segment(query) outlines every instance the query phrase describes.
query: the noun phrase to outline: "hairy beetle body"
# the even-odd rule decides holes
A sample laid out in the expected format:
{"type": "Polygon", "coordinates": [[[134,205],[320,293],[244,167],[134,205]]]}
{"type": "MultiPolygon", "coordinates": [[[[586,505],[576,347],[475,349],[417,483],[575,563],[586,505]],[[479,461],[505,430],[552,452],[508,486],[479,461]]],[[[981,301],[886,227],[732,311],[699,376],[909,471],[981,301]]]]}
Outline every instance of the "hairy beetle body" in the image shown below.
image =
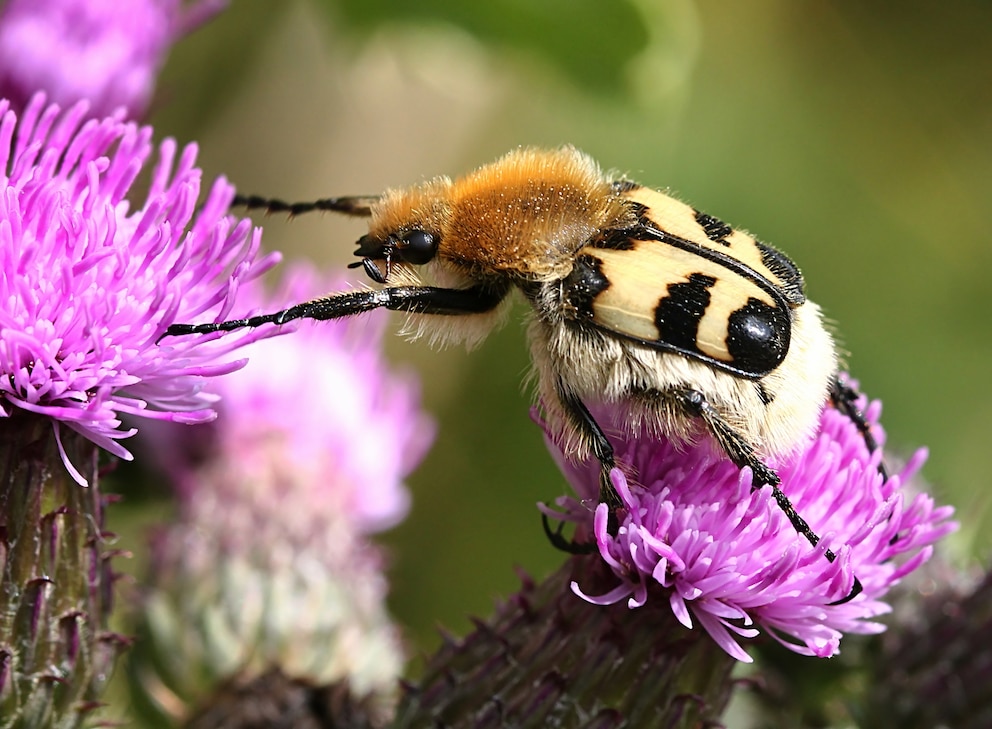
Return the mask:
{"type": "Polygon", "coordinates": [[[625,420],[611,427],[644,428],[683,442],[708,434],[739,467],[751,467],[755,488],[768,483],[796,529],[815,545],[818,540],[778,487],[779,478],[763,459],[792,453],[810,438],[823,407],[832,400],[859,422],[871,448],[875,445],[849,390],[837,380],[837,352],[817,306],[806,300],[802,276],[790,259],[755,238],[656,190],[603,174],[593,160],[570,146],[554,150],[521,149],[454,181],[443,176],[408,188],[387,191],[380,198],[350,197],[295,204],[247,197],[250,206],[295,212],[321,208],[369,218],[369,232],[358,241],[357,263],[382,288],[329,295],[274,314],[211,324],[171,326],[168,335],[212,332],[300,318],[332,319],[380,308],[409,312],[411,335],[426,335],[437,343],[477,343],[503,320],[512,291],[519,290],[532,308],[529,332],[537,391],[569,454],[578,458],[592,453],[602,465],[602,501],[621,507],[607,475],[615,467],[612,446],[585,404],[592,401],[621,404],[625,420]]]}
{"type": "Polygon", "coordinates": [[[687,390],[702,392],[713,409],[760,455],[783,456],[803,444],[814,428],[837,367],[835,348],[816,305],[805,300],[800,272],[788,258],[750,236],[655,190],[604,176],[592,160],[570,147],[551,151],[519,150],[454,182],[443,177],[412,188],[387,192],[372,208],[369,239],[378,242],[371,260],[389,262],[389,284],[466,288],[480,286],[499,295],[501,304],[488,314],[464,317],[412,315],[409,330],[439,343],[481,341],[498,321],[510,289],[520,288],[532,306],[531,348],[541,400],[576,457],[588,455],[593,435],[560,405],[567,397],[629,404],[632,423],[681,440],[696,439],[707,427],[669,395],[687,390]],[[439,241],[435,258],[425,265],[409,265],[385,254],[386,242],[414,230],[424,230],[439,241]]]}

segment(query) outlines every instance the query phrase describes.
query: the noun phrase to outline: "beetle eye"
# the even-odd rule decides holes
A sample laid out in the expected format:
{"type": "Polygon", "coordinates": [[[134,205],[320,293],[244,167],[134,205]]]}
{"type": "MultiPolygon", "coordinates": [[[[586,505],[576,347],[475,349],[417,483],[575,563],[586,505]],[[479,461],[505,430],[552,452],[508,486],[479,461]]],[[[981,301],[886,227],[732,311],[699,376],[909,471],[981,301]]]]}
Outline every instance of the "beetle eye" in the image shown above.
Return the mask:
{"type": "Polygon", "coordinates": [[[396,243],[396,249],[403,261],[410,264],[419,265],[425,264],[432,260],[437,250],[437,241],[434,235],[423,230],[415,229],[404,234],[396,243]]]}

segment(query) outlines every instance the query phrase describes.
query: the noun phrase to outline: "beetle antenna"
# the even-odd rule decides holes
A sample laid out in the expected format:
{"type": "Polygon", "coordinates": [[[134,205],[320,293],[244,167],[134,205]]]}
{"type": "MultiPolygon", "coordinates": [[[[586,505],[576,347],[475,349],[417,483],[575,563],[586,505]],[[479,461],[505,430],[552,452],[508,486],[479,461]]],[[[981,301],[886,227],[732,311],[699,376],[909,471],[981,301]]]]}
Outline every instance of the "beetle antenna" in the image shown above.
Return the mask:
{"type": "Polygon", "coordinates": [[[333,198],[326,198],[305,202],[287,202],[277,198],[269,198],[256,195],[244,195],[236,194],[231,204],[232,207],[243,207],[249,210],[263,210],[266,214],[283,213],[287,214],[291,217],[316,211],[327,212],[336,212],[355,217],[370,217],[372,205],[379,200],[378,196],[349,196],[333,198]]]}

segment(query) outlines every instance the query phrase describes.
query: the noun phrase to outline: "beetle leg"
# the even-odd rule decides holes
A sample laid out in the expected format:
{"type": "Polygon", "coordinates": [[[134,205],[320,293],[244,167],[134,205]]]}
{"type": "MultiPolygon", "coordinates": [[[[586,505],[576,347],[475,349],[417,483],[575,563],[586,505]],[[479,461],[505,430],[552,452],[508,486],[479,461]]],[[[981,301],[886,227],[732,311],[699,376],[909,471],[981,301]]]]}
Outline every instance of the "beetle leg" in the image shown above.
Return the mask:
{"type": "Polygon", "coordinates": [[[767,484],[777,489],[780,482],[779,476],[759,458],[752,444],[740,435],[709,402],[701,392],[686,388],[679,388],[672,391],[674,398],[687,414],[700,419],[728,456],[739,468],[750,467],[753,473],[752,490],[767,484]]]}
{"type": "Polygon", "coordinates": [[[506,297],[507,289],[496,290],[479,286],[463,289],[450,289],[435,287],[413,287],[406,286],[372,290],[362,290],[331,295],[299,304],[278,312],[223,322],[196,324],[174,324],[169,326],[164,336],[172,336],[233,330],[246,327],[256,327],[268,323],[280,325],[296,319],[330,320],[358,314],[380,308],[425,314],[452,315],[482,313],[492,310],[506,297]]]}
{"type": "MultiPolygon", "coordinates": [[[[850,419],[858,428],[861,433],[869,452],[874,453],[879,447],[871,431],[871,425],[867,420],[864,414],[857,406],[857,401],[861,393],[853,387],[841,380],[839,374],[835,374],[831,381],[829,393],[831,402],[837,410],[850,419]]],[[[888,481],[889,475],[884,460],[879,460],[878,469],[884,480],[888,481]]]]}
{"type": "MultiPolygon", "coordinates": [[[[617,510],[624,507],[609,477],[610,473],[616,466],[614,451],[604,432],[581,399],[565,387],[559,378],[556,382],[555,394],[567,423],[589,447],[600,464],[600,485],[599,502],[607,504],[609,511],[607,527],[609,534],[616,535],[619,529],[617,510]]],[[[550,528],[546,514],[542,516],[545,531],[551,544],[560,550],[573,554],[587,554],[596,550],[595,541],[588,543],[579,543],[565,538],[562,533],[562,526],[555,530],[550,528]]]]}
{"type": "Polygon", "coordinates": [[[545,533],[550,543],[556,548],[567,553],[576,555],[591,554],[597,550],[597,545],[595,541],[589,542],[578,542],[566,538],[563,533],[565,522],[560,520],[556,529],[552,530],[549,521],[548,515],[542,512],[542,522],[545,533]]]}
{"type": "MultiPolygon", "coordinates": [[[[779,487],[780,477],[759,458],[753,446],[735,430],[709,402],[702,393],[688,388],[674,389],[672,394],[685,410],[689,414],[700,419],[732,461],[740,468],[749,467],[752,472],[752,491],[769,484],[773,490],[773,496],[796,530],[809,541],[812,546],[816,546],[820,539],[796,510],[789,499],[779,487]]],[[[836,557],[831,551],[827,550],[827,559],[834,561],[836,557]]]]}
{"type": "MultiPolygon", "coordinates": [[[[730,458],[739,468],[750,467],[753,474],[752,491],[768,484],[772,487],[772,495],[779,507],[785,514],[796,531],[815,547],[821,539],[811,528],[779,486],[780,480],[777,474],[761,461],[752,445],[736,431],[708,401],[702,393],[688,388],[672,389],[671,394],[687,413],[700,419],[730,458]]],[[[851,591],[845,598],[830,604],[841,604],[854,598],[863,588],[856,576],[851,591]]],[[[828,548],[824,553],[827,560],[834,562],[837,555],[828,548]]]]}
{"type": "Polygon", "coordinates": [[[569,423],[584,441],[589,444],[592,452],[601,465],[600,490],[599,501],[609,506],[612,511],[624,507],[609,477],[610,473],[616,466],[614,451],[604,432],[581,399],[576,395],[564,388],[563,383],[559,380],[556,388],[559,401],[569,423]]]}

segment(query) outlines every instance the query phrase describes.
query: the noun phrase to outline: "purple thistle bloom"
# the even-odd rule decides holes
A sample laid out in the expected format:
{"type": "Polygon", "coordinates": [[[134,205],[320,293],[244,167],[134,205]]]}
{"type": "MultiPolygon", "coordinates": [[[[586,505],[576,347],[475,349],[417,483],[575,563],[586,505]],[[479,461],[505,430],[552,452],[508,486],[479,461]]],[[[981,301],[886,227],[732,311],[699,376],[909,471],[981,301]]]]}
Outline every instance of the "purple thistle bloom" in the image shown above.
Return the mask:
{"type": "Polygon", "coordinates": [[[8,0],[0,15],[0,96],[9,98],[15,111],[23,110],[35,92],[42,91],[54,102],[66,107],[81,100],[88,100],[93,117],[108,115],[123,106],[131,119],[141,116],[149,105],[158,72],[170,47],[176,40],[213,16],[226,5],[226,0],[199,0],[185,6],[180,0],[48,0],[8,0]]]}
{"type": "MultiPolygon", "coordinates": [[[[739,469],[706,438],[697,444],[677,447],[666,439],[648,436],[623,440],[611,438],[619,463],[632,468],[638,485],[631,485],[618,468],[610,476],[626,508],[616,537],[607,530],[608,507],[601,503],[593,514],[586,504],[598,501],[599,463],[574,464],[551,445],[559,465],[579,496],[558,499],[566,519],[593,533],[601,555],[620,581],[614,589],[600,595],[587,595],[573,582],[574,593],[595,604],[612,604],[626,598],[629,608],[641,607],[650,599],[667,599],[680,622],[691,629],[695,618],[727,653],[744,662],[752,660],[737,641],[758,636],[759,626],[796,653],[823,657],[837,654],[842,633],[879,633],[885,627],[872,619],[891,610],[882,599],[890,587],[929,558],[933,543],[954,529],[950,507],[935,508],[932,498],[903,487],[927,458],[925,450],[918,451],[900,473],[884,481],[878,469],[880,451],[870,454],[856,425],[834,408],[825,408],[815,439],[793,458],[769,462],[782,478],[782,489],[821,540],[815,548],[796,532],[766,486],[751,492],[751,470],[739,469]],[[864,592],[846,603],[830,605],[849,595],[856,575],[864,592]],[[828,547],[838,555],[833,563],[823,556],[828,547]]],[[[885,440],[877,421],[881,405],[874,401],[866,414],[881,442],[885,440]]]]}
{"type": "MultiPolygon", "coordinates": [[[[0,102],[0,170],[6,171],[0,196],[0,415],[9,416],[15,407],[51,418],[61,450],[60,426],[69,427],[115,455],[130,460],[130,454],[118,441],[136,432],[120,428],[123,415],[193,423],[213,419],[216,396],[203,392],[204,379],[236,370],[245,362],[228,358],[240,346],[272,333],[271,327],[235,335],[160,339],[171,323],[228,315],[239,285],[263,273],[278,261],[274,254],[258,258],[261,230],[226,213],[235,191],[224,179],[217,179],[198,210],[201,181],[194,144],[180,151],[172,139],[161,143],[144,202],[130,201],[125,197],[153,151],[151,128],[123,122],[121,116],[88,120],[84,101],[63,113],[38,94],[18,118],[5,100],[0,102]]],[[[84,481],[62,451],[64,463],[78,482],[84,481]]]]}

